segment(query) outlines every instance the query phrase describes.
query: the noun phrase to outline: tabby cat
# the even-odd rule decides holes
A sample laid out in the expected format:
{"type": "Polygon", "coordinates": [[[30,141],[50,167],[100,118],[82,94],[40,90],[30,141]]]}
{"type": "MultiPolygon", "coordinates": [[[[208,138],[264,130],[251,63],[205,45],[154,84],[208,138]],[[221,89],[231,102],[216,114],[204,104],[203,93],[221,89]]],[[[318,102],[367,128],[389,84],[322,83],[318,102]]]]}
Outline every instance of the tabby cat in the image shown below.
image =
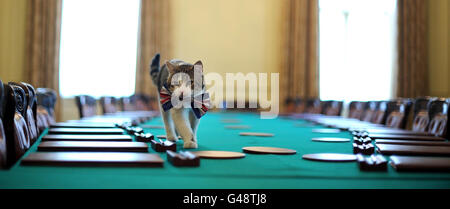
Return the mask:
{"type": "Polygon", "coordinates": [[[197,61],[194,65],[183,61],[175,59],[168,61],[160,67],[160,54],[156,54],[153,58],[150,65],[150,75],[154,84],[157,86],[159,93],[160,109],[164,124],[167,137],[167,140],[174,141],[178,140],[178,133],[184,141],[183,147],[186,149],[198,147],[196,134],[200,119],[206,112],[209,107],[209,95],[205,89],[203,71],[203,65],[201,61],[197,61]]]}

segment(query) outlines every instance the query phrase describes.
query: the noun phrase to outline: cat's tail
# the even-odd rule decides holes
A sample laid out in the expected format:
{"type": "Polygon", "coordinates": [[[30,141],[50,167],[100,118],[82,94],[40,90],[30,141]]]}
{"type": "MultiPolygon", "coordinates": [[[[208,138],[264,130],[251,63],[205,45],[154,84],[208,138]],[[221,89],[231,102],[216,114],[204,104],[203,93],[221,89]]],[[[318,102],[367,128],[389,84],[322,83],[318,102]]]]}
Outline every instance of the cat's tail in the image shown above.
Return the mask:
{"type": "Polygon", "coordinates": [[[154,84],[157,85],[158,85],[158,77],[160,70],[160,55],[158,52],[153,58],[150,65],[150,75],[154,84]]]}

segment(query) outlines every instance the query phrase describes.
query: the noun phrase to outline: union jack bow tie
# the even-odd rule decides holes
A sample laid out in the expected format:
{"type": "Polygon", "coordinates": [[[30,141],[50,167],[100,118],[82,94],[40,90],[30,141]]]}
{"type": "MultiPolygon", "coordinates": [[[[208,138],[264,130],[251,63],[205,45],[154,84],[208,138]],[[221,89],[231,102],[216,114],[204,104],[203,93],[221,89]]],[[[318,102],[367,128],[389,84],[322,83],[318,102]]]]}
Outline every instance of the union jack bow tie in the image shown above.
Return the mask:
{"type": "MultiPolygon", "coordinates": [[[[201,118],[207,112],[210,107],[210,100],[209,93],[203,90],[202,93],[194,96],[192,101],[191,102],[191,107],[194,113],[197,118],[201,118]]],[[[174,107],[173,106],[171,100],[171,98],[172,94],[166,86],[167,85],[163,85],[160,91],[160,100],[162,107],[165,112],[174,107]]]]}

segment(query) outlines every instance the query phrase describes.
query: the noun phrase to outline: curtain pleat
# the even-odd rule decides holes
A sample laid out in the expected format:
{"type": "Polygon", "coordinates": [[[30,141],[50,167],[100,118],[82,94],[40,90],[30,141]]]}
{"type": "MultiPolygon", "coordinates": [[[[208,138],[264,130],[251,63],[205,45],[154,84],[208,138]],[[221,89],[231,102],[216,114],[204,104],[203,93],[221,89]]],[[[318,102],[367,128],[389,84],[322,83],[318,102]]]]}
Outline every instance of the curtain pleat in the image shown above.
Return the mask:
{"type": "Polygon", "coordinates": [[[318,78],[318,0],[284,0],[284,29],[284,39],[283,44],[284,54],[280,71],[280,89],[283,89],[280,93],[280,102],[284,102],[288,98],[313,98],[318,97],[319,93],[318,78]]]}
{"type": "MultiPolygon", "coordinates": [[[[62,0],[27,0],[26,51],[26,72],[25,70],[26,81],[28,82],[36,88],[44,87],[53,89],[59,93],[59,56],[60,42],[61,24],[62,0]]],[[[59,101],[55,108],[56,117],[59,117],[59,101]]]]}
{"type": "Polygon", "coordinates": [[[170,26],[170,1],[166,0],[141,0],[141,14],[139,34],[138,52],[136,76],[136,93],[141,93],[153,96],[157,96],[157,90],[151,80],[149,73],[149,65],[153,56],[157,53],[161,53],[161,63],[167,60],[171,59],[170,26]]]}
{"type": "Polygon", "coordinates": [[[58,91],[59,69],[59,54],[60,42],[61,20],[61,0],[28,0],[27,25],[27,54],[26,73],[28,80],[33,86],[51,88],[58,91]]]}
{"type": "Polygon", "coordinates": [[[398,0],[398,62],[397,85],[397,97],[401,97],[412,98],[420,96],[425,96],[429,94],[428,84],[426,40],[426,0],[398,0]]]}

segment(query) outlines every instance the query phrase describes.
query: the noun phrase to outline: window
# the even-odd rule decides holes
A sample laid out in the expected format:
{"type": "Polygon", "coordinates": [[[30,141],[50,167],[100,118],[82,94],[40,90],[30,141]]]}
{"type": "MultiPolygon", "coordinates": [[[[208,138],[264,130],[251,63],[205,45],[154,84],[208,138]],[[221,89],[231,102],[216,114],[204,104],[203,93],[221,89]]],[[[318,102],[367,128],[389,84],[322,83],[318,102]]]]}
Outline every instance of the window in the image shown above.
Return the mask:
{"type": "Polygon", "coordinates": [[[395,66],[396,28],[396,0],[319,0],[319,27],[320,33],[319,37],[320,53],[320,98],[323,100],[342,100],[347,102],[354,100],[366,101],[369,100],[386,100],[392,97],[392,86],[393,74],[395,66]]]}
{"type": "Polygon", "coordinates": [[[81,94],[87,94],[97,97],[106,95],[111,96],[128,96],[133,94],[135,89],[135,81],[138,31],[140,4],[140,0],[63,0],[60,58],[60,92],[63,97],[70,97],[81,94]]]}

